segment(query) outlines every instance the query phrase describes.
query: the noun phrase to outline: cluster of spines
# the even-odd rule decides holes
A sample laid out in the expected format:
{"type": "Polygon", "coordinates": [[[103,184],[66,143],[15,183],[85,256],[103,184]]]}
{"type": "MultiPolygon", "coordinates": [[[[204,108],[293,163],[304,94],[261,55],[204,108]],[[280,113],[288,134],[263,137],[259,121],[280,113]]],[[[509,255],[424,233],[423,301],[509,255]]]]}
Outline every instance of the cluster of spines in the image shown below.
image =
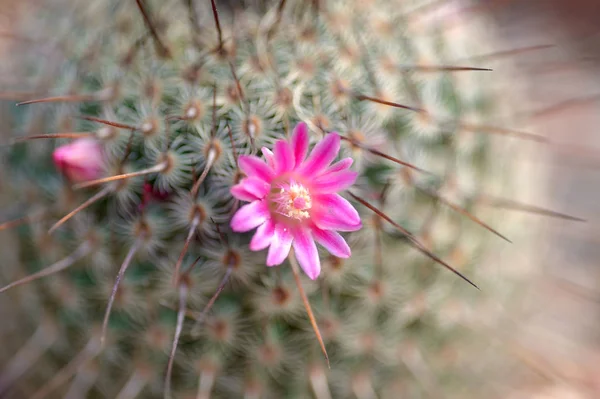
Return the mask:
{"type": "MultiPolygon", "coordinates": [[[[70,280],[54,276],[48,284],[49,302],[71,319],[54,338],[85,332],[80,353],[36,393],[40,398],[75,375],[69,388],[76,396],[102,381],[123,363],[130,373],[117,397],[128,398],[145,389],[159,393],[165,388],[153,382],[175,358],[177,391],[196,392],[199,398],[214,392],[227,396],[243,392],[249,397],[281,393],[368,397],[372,391],[393,392],[400,376],[416,379],[418,388],[433,394],[439,389],[422,351],[425,346],[440,352],[459,345],[464,322],[461,310],[464,287],[431,268],[432,251],[459,263],[473,262],[474,251],[460,246],[476,223],[493,230],[464,209],[480,187],[461,184],[462,172],[484,171],[488,161],[486,127],[464,117],[488,114],[485,82],[464,82],[485,71],[446,62],[468,62],[447,32],[424,29],[418,21],[420,7],[409,13],[378,1],[370,8],[344,8],[343,3],[313,4],[282,1],[261,18],[254,11],[233,9],[228,23],[218,19],[215,3],[165,8],[137,0],[136,5],[117,3],[95,10],[85,3],[82,23],[60,48],[65,59],[50,97],[30,102],[28,134],[36,135],[54,125],[59,138],[92,137],[104,143],[107,175],[121,178],[79,183],[79,188],[89,187],[92,200],[64,226],[53,224],[54,236],[46,239],[47,221],[73,211],[79,193],[55,178],[35,188],[35,195],[56,204],[44,207],[44,223],[28,219],[33,232],[27,240],[37,249],[44,247],[44,259],[56,258],[55,269],[63,269],[85,258],[90,267],[70,280]],[[328,372],[307,324],[291,271],[286,268],[265,272],[263,255],[249,252],[245,239],[229,233],[226,224],[239,204],[228,191],[242,177],[236,162],[239,154],[252,153],[288,133],[295,120],[304,120],[312,129],[315,142],[324,131],[338,130],[343,135],[346,153],[354,158],[362,176],[350,195],[364,210],[365,229],[351,236],[354,253],[350,261],[330,257],[324,264],[323,279],[317,284],[302,283],[313,304],[334,368],[328,372]],[[114,309],[107,334],[99,324],[108,315],[103,306],[114,288],[114,309]],[[121,271],[126,273],[117,289],[110,263],[125,258],[121,271]],[[183,330],[176,357],[173,343],[174,325],[183,330]],[[456,307],[446,310],[445,298],[455,298],[456,307]],[[222,294],[217,301],[209,301],[216,292],[222,294]],[[171,22],[189,20],[190,25],[171,22]]],[[[34,157],[48,153],[51,142],[28,142],[27,155],[13,159],[29,179],[42,180],[34,157]]],[[[482,181],[482,176],[468,176],[467,183],[482,181]]]]}

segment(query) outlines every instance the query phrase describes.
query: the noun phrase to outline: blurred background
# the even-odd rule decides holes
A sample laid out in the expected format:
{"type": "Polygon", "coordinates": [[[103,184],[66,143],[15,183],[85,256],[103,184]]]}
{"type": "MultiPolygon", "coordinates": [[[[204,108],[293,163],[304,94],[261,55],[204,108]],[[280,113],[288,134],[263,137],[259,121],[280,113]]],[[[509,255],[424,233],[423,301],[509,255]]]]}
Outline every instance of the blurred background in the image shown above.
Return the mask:
{"type": "Polygon", "coordinates": [[[531,249],[538,252],[538,261],[543,269],[540,279],[533,284],[532,299],[541,311],[535,317],[522,319],[522,356],[531,373],[521,381],[523,388],[515,397],[526,398],[600,398],[600,269],[600,247],[598,243],[600,220],[600,101],[600,2],[593,0],[563,1],[559,0],[503,1],[479,1],[478,6],[493,18],[505,43],[517,47],[552,43],[555,47],[532,54],[515,57],[516,66],[526,79],[527,106],[532,112],[529,122],[532,130],[560,144],[550,149],[542,161],[547,169],[547,183],[540,202],[552,209],[564,209],[585,219],[587,223],[544,222],[544,234],[531,249]]]}

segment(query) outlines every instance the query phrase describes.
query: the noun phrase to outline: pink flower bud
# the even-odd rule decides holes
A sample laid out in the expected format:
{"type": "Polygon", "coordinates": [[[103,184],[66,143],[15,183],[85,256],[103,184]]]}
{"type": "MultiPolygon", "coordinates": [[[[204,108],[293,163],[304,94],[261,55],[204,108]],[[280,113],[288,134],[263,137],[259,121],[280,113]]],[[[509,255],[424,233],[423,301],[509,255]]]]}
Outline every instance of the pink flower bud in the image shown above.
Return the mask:
{"type": "Polygon", "coordinates": [[[99,178],[103,172],[103,148],[97,140],[88,138],[76,139],[71,143],[56,148],[53,153],[53,161],[58,170],[72,182],[80,182],[99,178]]]}

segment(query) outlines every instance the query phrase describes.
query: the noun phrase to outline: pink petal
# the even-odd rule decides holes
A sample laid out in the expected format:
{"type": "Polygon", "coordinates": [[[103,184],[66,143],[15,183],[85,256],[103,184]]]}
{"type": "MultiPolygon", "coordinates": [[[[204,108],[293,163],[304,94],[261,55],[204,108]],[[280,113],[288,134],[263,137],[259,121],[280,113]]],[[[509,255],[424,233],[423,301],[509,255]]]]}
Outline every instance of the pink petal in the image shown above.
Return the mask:
{"type": "Polygon", "coordinates": [[[287,228],[283,225],[277,224],[272,238],[267,257],[267,266],[275,266],[281,264],[286,258],[289,254],[292,243],[293,238],[291,234],[287,228]]]}
{"type": "Polygon", "coordinates": [[[297,166],[304,161],[305,158],[308,151],[309,141],[308,129],[306,123],[301,122],[296,125],[292,135],[291,142],[292,147],[295,157],[295,165],[297,166]]]}
{"type": "Polygon", "coordinates": [[[351,253],[350,248],[342,236],[338,233],[334,231],[328,230],[322,230],[316,227],[313,227],[312,232],[314,239],[321,245],[326,249],[333,255],[339,258],[346,258],[350,257],[351,253]]]}
{"type": "Polygon", "coordinates": [[[319,174],[324,169],[335,159],[340,149],[340,136],[334,132],[326,135],[324,139],[315,146],[308,158],[300,167],[300,172],[306,176],[309,177],[319,174]]]}
{"type": "Polygon", "coordinates": [[[349,157],[341,160],[335,163],[328,168],[323,172],[323,175],[330,173],[337,172],[350,168],[353,163],[353,158],[349,157]]]}
{"type": "Polygon", "coordinates": [[[247,191],[245,187],[241,184],[237,184],[230,189],[230,194],[231,192],[232,196],[239,200],[244,201],[250,202],[261,199],[253,194],[247,191]]]}
{"type": "Polygon", "coordinates": [[[255,201],[243,206],[235,213],[230,224],[233,231],[238,232],[246,232],[264,223],[270,216],[268,206],[265,201],[255,201]]]}
{"type": "Polygon", "coordinates": [[[271,220],[267,220],[266,222],[259,226],[250,243],[249,248],[253,251],[259,251],[264,249],[270,245],[273,239],[274,234],[275,230],[275,225],[271,220]]]}
{"type": "Polygon", "coordinates": [[[314,180],[311,185],[311,189],[318,193],[335,193],[346,189],[353,185],[359,173],[352,171],[344,170],[342,171],[324,174],[314,180]]]}
{"type": "Polygon", "coordinates": [[[231,188],[231,194],[236,198],[240,200],[247,201],[251,201],[263,199],[269,191],[270,185],[264,181],[255,177],[249,177],[241,180],[241,182],[231,188]]]}
{"type": "Polygon", "coordinates": [[[288,143],[284,140],[278,140],[275,144],[274,148],[275,166],[275,173],[279,174],[287,172],[293,169],[295,165],[294,153],[288,143]]]}
{"type": "Polygon", "coordinates": [[[321,267],[317,249],[315,241],[312,236],[309,229],[305,228],[300,228],[294,231],[294,236],[293,245],[296,258],[301,267],[310,279],[314,280],[319,276],[321,267]]]}
{"type": "Polygon", "coordinates": [[[256,177],[266,182],[270,182],[274,175],[273,169],[266,164],[256,156],[249,156],[243,155],[239,157],[239,166],[242,171],[249,177],[256,177]]]}
{"type": "Polygon", "coordinates": [[[359,230],[362,226],[359,214],[353,206],[346,200],[337,194],[321,194],[313,197],[313,208],[311,214],[311,218],[316,225],[321,229],[327,230],[350,231],[354,231],[359,230]]]}
{"type": "Polygon", "coordinates": [[[269,149],[265,147],[262,147],[261,150],[264,157],[268,166],[269,166],[272,168],[274,168],[274,156],[273,152],[269,149]]]}

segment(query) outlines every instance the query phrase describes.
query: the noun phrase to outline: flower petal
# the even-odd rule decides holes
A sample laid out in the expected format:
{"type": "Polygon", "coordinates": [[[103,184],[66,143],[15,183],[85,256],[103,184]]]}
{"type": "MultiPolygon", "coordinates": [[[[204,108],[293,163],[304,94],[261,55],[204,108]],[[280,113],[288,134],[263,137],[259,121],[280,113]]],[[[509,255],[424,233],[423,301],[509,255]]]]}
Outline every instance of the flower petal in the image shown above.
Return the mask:
{"type": "Polygon", "coordinates": [[[359,230],[362,226],[359,214],[353,206],[348,201],[337,194],[321,194],[313,197],[313,208],[311,211],[311,218],[318,228],[326,230],[351,231],[359,230]]]}
{"type": "Polygon", "coordinates": [[[270,185],[264,181],[255,177],[249,177],[241,180],[241,182],[231,188],[231,194],[236,198],[243,201],[251,201],[263,199],[266,195],[270,189],[270,185]]]}
{"type": "Polygon", "coordinates": [[[318,174],[329,165],[336,157],[340,149],[340,138],[338,134],[333,132],[326,135],[324,139],[315,146],[307,159],[300,167],[300,173],[301,173],[308,177],[314,176],[318,174]]]}
{"type": "Polygon", "coordinates": [[[264,249],[270,245],[273,239],[274,234],[275,230],[275,224],[270,220],[268,220],[259,226],[251,241],[249,245],[250,250],[255,251],[259,251],[264,249]]]}
{"type": "Polygon", "coordinates": [[[256,177],[266,182],[270,182],[274,175],[273,169],[266,164],[256,156],[251,156],[243,155],[239,157],[239,166],[242,171],[249,177],[256,177]]]}
{"type": "Polygon", "coordinates": [[[230,193],[237,199],[243,201],[251,202],[254,201],[261,199],[259,198],[258,198],[253,194],[247,191],[245,187],[241,184],[236,184],[238,185],[234,185],[230,190],[230,193]]]}
{"type": "Polygon", "coordinates": [[[314,280],[319,276],[321,268],[320,261],[315,241],[312,236],[310,230],[306,228],[299,228],[294,231],[294,236],[293,245],[296,258],[301,267],[310,279],[314,280]]]}
{"type": "Polygon", "coordinates": [[[272,238],[268,253],[266,262],[267,266],[275,266],[281,264],[285,260],[289,253],[292,243],[293,238],[291,234],[287,228],[283,225],[277,224],[272,238]]]}
{"type": "Polygon", "coordinates": [[[322,175],[324,175],[330,173],[342,171],[347,169],[350,168],[353,163],[353,158],[349,157],[347,157],[335,163],[325,170],[322,175]]]}
{"type": "Polygon", "coordinates": [[[242,206],[233,217],[230,224],[233,231],[238,232],[246,232],[262,224],[271,217],[270,215],[267,203],[264,201],[254,201],[249,204],[242,206]]]}
{"type": "Polygon", "coordinates": [[[316,227],[313,227],[312,232],[314,239],[321,245],[326,249],[333,255],[339,258],[346,258],[350,257],[351,253],[350,248],[342,236],[338,233],[334,231],[328,230],[322,230],[316,227]]]}
{"type": "Polygon", "coordinates": [[[295,165],[297,166],[304,161],[305,158],[308,151],[309,141],[308,129],[306,123],[300,121],[296,126],[293,132],[291,140],[291,144],[295,157],[295,165]]]}
{"type": "Polygon", "coordinates": [[[273,152],[269,149],[265,147],[262,147],[261,150],[264,157],[268,166],[269,166],[272,168],[274,168],[274,156],[273,152]]]}
{"type": "Polygon", "coordinates": [[[293,169],[295,165],[295,161],[294,154],[289,144],[284,140],[279,140],[275,143],[274,150],[275,173],[279,174],[287,172],[293,169]]]}
{"type": "Polygon", "coordinates": [[[311,189],[318,193],[332,193],[344,190],[353,185],[359,173],[352,171],[344,170],[342,171],[324,174],[316,179],[314,181],[311,185],[311,189]]]}

